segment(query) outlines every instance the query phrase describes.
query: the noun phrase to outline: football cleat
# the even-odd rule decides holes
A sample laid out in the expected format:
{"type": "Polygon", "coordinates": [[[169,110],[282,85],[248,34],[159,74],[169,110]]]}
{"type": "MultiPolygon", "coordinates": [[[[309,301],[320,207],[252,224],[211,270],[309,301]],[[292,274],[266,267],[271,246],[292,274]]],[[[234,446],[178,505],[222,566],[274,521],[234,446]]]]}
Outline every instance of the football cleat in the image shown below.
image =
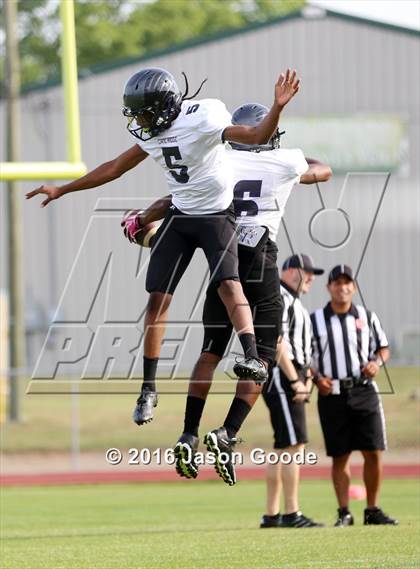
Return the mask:
{"type": "Polygon", "coordinates": [[[268,373],[267,369],[264,364],[259,358],[249,357],[242,360],[237,360],[234,366],[233,370],[236,375],[241,378],[253,379],[256,384],[259,385],[265,382],[268,378],[268,373]]]}
{"type": "Polygon", "coordinates": [[[286,528],[312,528],[316,527],[318,528],[325,527],[324,524],[316,522],[302,514],[303,513],[298,511],[294,514],[289,516],[290,515],[283,516],[279,525],[279,527],[286,528]]]}
{"type": "Polygon", "coordinates": [[[232,453],[236,444],[238,439],[228,437],[226,429],[223,426],[207,433],[204,438],[204,443],[206,446],[208,451],[213,453],[215,457],[215,462],[214,466],[216,471],[226,484],[233,486],[236,482],[236,478],[235,467],[232,460],[232,453]]]}
{"type": "Polygon", "coordinates": [[[277,527],[275,528],[281,527],[281,519],[282,519],[280,514],[270,516],[268,515],[263,515],[261,519],[260,526],[260,528],[272,528],[277,527]]]}
{"type": "Polygon", "coordinates": [[[398,520],[391,518],[384,513],[380,508],[374,507],[376,508],[366,508],[364,511],[364,525],[398,525],[398,520]]]}
{"type": "Polygon", "coordinates": [[[351,513],[347,511],[348,512],[344,512],[340,509],[338,509],[338,516],[337,520],[334,525],[334,527],[343,527],[350,526],[354,525],[354,519],[351,513]]]}
{"type": "Polygon", "coordinates": [[[183,433],[175,446],[174,450],[175,460],[176,458],[175,467],[177,472],[181,477],[190,478],[196,478],[198,474],[198,465],[196,464],[195,457],[199,443],[199,438],[190,433],[183,433]]]}
{"type": "Polygon", "coordinates": [[[151,390],[145,389],[140,395],[136,403],[137,403],[133,413],[133,420],[136,424],[140,426],[153,420],[153,408],[157,406],[158,400],[158,396],[157,392],[151,390]]]}

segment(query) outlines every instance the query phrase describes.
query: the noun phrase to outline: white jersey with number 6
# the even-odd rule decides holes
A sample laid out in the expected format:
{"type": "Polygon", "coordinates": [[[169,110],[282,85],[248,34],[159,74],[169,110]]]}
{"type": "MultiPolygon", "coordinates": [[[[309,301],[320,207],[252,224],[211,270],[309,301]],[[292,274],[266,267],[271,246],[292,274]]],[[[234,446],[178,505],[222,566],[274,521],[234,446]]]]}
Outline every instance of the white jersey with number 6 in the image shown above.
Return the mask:
{"type": "Polygon", "coordinates": [[[182,212],[188,214],[209,214],[225,210],[233,200],[233,188],[230,169],[222,136],[224,129],[231,125],[231,116],[222,102],[216,99],[182,101],[181,112],[170,127],[158,135],[146,141],[140,141],[138,145],[163,167],[172,198],[172,203],[182,212]]]}
{"type": "Polygon", "coordinates": [[[275,241],[286,203],[294,185],[299,182],[301,175],[307,171],[309,167],[301,149],[276,149],[267,151],[255,152],[232,150],[226,151],[233,169],[235,210],[238,224],[249,226],[264,226],[269,229],[270,239],[275,241]]]}

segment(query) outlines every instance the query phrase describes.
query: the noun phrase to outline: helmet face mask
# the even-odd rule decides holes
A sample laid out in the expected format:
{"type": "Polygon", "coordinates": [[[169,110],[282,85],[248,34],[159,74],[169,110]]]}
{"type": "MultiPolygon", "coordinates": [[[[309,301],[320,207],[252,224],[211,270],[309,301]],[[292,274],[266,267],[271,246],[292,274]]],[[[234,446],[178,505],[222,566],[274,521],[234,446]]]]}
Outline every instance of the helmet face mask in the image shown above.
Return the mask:
{"type": "Polygon", "coordinates": [[[139,139],[144,141],[152,138],[151,131],[153,128],[153,113],[151,109],[145,109],[141,111],[133,111],[127,107],[123,107],[123,115],[128,118],[127,129],[134,136],[139,139]]]}
{"type": "Polygon", "coordinates": [[[151,108],[138,111],[134,111],[129,108],[124,107],[122,112],[124,116],[128,117],[130,124],[134,120],[137,124],[139,126],[143,128],[151,128],[153,124],[153,113],[151,108]]]}
{"type": "Polygon", "coordinates": [[[169,128],[180,112],[182,99],[182,95],[172,75],[168,72],[159,68],[147,68],[135,74],[129,79],[124,89],[123,100],[124,100],[123,115],[128,118],[127,130],[137,138],[144,141],[156,136],[161,132],[169,128]]]}
{"type": "MultiPolygon", "coordinates": [[[[239,107],[233,112],[232,119],[232,124],[236,125],[257,126],[265,117],[269,113],[269,109],[264,105],[257,103],[253,103],[251,104],[246,104],[239,107]]],[[[230,142],[231,147],[236,150],[256,152],[266,151],[280,148],[280,138],[284,131],[280,133],[278,127],[275,132],[267,143],[263,145],[247,145],[234,142],[230,142]]]]}

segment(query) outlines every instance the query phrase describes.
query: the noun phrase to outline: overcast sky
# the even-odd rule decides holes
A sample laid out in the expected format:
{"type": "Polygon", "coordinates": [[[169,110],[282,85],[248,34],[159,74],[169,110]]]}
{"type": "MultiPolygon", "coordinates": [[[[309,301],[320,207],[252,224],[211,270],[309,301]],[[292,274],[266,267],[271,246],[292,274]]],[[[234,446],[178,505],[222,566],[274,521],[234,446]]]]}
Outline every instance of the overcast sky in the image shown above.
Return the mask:
{"type": "Polygon", "coordinates": [[[419,0],[308,0],[310,4],[322,6],[329,9],[353,15],[367,18],[411,28],[420,29],[420,4],[419,0]]]}

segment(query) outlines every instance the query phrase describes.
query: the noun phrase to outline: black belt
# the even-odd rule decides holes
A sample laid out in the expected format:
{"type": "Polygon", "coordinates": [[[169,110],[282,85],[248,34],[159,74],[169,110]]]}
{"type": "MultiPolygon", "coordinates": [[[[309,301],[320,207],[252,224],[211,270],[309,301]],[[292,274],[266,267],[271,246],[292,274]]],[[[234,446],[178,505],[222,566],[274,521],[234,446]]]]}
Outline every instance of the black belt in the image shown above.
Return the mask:
{"type": "Polygon", "coordinates": [[[361,377],[363,378],[345,378],[339,379],[340,384],[340,389],[348,390],[352,389],[356,387],[365,386],[368,384],[368,380],[369,379],[361,377]]]}

